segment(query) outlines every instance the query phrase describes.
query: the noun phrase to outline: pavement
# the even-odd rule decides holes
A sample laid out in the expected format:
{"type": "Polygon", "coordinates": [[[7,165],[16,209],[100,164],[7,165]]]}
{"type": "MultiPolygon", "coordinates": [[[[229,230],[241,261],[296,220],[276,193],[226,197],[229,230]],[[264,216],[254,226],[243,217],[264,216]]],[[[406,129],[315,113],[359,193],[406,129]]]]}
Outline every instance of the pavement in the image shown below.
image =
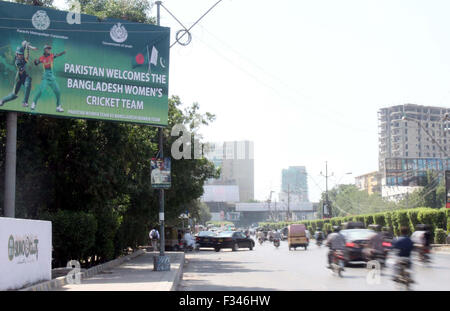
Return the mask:
{"type": "MultiPolygon", "coordinates": [[[[355,290],[368,291],[394,291],[399,289],[391,279],[393,268],[394,258],[389,258],[387,263],[388,267],[382,270],[380,274],[375,274],[366,268],[366,264],[356,264],[346,268],[341,279],[325,267],[328,249],[324,247],[318,247],[312,242],[306,251],[301,248],[289,251],[286,241],[282,241],[281,245],[277,250],[272,243],[266,242],[261,245],[257,244],[253,250],[244,249],[234,252],[230,250],[217,251],[205,249],[185,255],[188,263],[184,269],[183,278],[179,284],[177,291],[298,291],[305,290],[332,291],[336,290],[351,291],[355,290]]],[[[431,256],[432,262],[428,265],[423,265],[414,258],[413,269],[413,277],[416,282],[412,290],[430,290],[435,291],[450,290],[450,286],[448,282],[450,278],[450,253],[436,253],[431,256]]]]}
{"type": "Polygon", "coordinates": [[[164,253],[170,258],[170,263],[171,267],[170,271],[153,271],[153,256],[159,256],[159,252],[149,252],[145,251],[140,255],[118,266],[103,270],[88,278],[81,280],[81,284],[65,284],[53,290],[58,291],[170,291],[175,290],[182,276],[185,257],[183,252],[168,252],[164,253]]]}

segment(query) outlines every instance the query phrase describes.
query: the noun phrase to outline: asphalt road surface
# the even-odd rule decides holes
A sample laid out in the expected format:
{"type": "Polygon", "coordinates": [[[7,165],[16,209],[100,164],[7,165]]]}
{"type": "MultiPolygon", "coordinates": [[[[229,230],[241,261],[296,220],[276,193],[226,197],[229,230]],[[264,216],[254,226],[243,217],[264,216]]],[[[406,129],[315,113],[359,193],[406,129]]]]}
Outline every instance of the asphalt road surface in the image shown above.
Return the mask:
{"type": "MultiPolygon", "coordinates": [[[[383,269],[378,279],[376,274],[370,274],[365,264],[354,265],[350,267],[346,267],[342,278],[335,275],[326,267],[327,248],[323,246],[319,248],[312,241],[306,251],[302,248],[289,251],[286,241],[282,241],[281,246],[277,249],[269,241],[260,246],[257,242],[253,250],[244,249],[234,252],[228,249],[217,252],[207,249],[203,249],[197,252],[191,252],[186,254],[187,263],[184,269],[183,279],[176,290],[183,291],[266,291],[281,290],[285,291],[304,290],[366,290],[370,291],[385,290],[402,290],[391,279],[393,262],[393,258],[388,259],[387,268],[383,269]]],[[[412,286],[412,290],[450,290],[450,253],[446,254],[432,254],[432,263],[426,266],[414,261],[413,270],[413,278],[416,283],[412,286]]]]}

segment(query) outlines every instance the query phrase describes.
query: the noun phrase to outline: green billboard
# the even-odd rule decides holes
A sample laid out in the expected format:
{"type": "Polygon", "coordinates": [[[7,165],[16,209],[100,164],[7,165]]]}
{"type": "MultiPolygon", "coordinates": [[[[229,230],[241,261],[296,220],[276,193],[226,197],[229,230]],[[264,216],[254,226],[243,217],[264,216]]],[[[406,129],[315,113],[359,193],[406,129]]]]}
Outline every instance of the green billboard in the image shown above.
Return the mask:
{"type": "Polygon", "coordinates": [[[168,100],[169,48],[170,32],[169,28],[114,19],[101,20],[97,17],[83,14],[77,15],[71,13],[40,7],[0,1],[0,110],[13,111],[63,117],[139,123],[166,127],[168,123],[168,100]]]}

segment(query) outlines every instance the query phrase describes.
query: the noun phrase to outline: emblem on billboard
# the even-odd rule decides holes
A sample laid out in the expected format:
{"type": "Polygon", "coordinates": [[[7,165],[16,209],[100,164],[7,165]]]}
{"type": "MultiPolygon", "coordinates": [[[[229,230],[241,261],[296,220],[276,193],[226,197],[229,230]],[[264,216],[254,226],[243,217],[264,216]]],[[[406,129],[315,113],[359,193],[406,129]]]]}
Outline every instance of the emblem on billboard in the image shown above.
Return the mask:
{"type": "Polygon", "coordinates": [[[120,23],[117,23],[111,28],[110,33],[111,38],[116,42],[120,43],[125,42],[128,36],[128,33],[124,26],[120,23]]]}
{"type": "Polygon", "coordinates": [[[50,25],[50,19],[45,11],[41,10],[38,10],[32,17],[32,23],[35,28],[39,30],[46,30],[50,25]]]}

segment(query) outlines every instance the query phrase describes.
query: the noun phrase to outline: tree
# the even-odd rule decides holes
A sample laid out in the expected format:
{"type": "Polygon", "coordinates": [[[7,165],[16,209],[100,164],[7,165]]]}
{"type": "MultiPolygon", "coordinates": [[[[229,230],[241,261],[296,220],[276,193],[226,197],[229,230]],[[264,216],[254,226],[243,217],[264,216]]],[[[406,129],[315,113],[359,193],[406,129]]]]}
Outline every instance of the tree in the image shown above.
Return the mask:
{"type": "Polygon", "coordinates": [[[426,172],[426,177],[422,179],[420,184],[421,188],[416,190],[411,194],[403,198],[398,204],[399,208],[410,208],[423,207],[440,208],[445,206],[446,197],[445,182],[444,178],[439,178],[439,173],[430,170],[426,172]]]}
{"type": "MultiPolygon", "coordinates": [[[[395,208],[394,204],[383,199],[380,194],[376,193],[369,195],[366,191],[360,190],[354,185],[339,185],[328,192],[328,196],[332,209],[332,217],[339,217],[351,215],[355,215],[379,212],[395,208]]],[[[325,203],[326,195],[323,191],[321,200],[319,203],[318,217],[322,217],[322,208],[324,201],[325,203]]]]}

